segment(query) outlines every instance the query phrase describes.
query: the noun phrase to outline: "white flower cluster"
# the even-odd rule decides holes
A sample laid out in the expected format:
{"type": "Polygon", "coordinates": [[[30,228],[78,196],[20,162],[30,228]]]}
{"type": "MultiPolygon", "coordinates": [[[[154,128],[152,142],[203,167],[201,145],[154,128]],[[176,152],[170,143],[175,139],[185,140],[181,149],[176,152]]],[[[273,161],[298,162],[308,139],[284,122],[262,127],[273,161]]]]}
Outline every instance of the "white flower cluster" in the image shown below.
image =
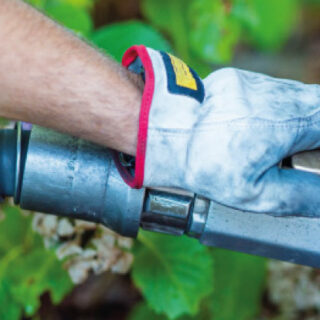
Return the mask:
{"type": "Polygon", "coordinates": [[[76,284],[83,282],[91,273],[99,274],[105,271],[109,271],[117,273],[128,273],[133,261],[133,256],[129,251],[133,243],[132,239],[123,237],[100,225],[93,223],[76,220],[72,220],[65,218],[59,218],[55,216],[36,213],[33,219],[33,229],[42,236],[46,247],[55,249],[58,258],[63,260],[73,282],[76,284]]]}
{"type": "Polygon", "coordinates": [[[278,306],[281,313],[281,319],[288,319],[293,320],[297,319],[312,320],[320,319],[320,270],[314,269],[310,267],[302,266],[289,263],[271,260],[268,264],[268,285],[269,297],[272,302],[278,306]],[[303,317],[301,317],[301,313],[303,313],[303,317]]]}

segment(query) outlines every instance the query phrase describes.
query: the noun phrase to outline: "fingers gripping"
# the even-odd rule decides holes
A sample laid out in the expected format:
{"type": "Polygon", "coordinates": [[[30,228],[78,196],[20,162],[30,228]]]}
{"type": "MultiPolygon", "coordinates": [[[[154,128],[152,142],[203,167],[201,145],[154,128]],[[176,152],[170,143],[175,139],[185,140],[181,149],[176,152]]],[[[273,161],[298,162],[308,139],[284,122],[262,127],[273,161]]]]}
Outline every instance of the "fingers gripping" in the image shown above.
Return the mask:
{"type": "Polygon", "coordinates": [[[291,88],[294,88],[288,98],[291,99],[282,107],[286,107],[288,114],[288,119],[285,120],[286,125],[296,133],[296,137],[292,140],[293,144],[289,151],[288,156],[295,154],[295,153],[320,148],[320,85],[313,85],[297,84],[291,88]]]}
{"type": "Polygon", "coordinates": [[[264,182],[265,186],[263,190],[262,198],[269,202],[271,212],[269,213],[278,216],[289,216],[320,217],[320,175],[293,169],[286,169],[272,168],[269,174],[265,178],[264,182]]]}
{"type": "Polygon", "coordinates": [[[302,119],[299,126],[297,135],[293,145],[288,155],[292,155],[299,152],[317,149],[320,148],[320,106],[319,108],[319,112],[312,116],[302,119]]]}

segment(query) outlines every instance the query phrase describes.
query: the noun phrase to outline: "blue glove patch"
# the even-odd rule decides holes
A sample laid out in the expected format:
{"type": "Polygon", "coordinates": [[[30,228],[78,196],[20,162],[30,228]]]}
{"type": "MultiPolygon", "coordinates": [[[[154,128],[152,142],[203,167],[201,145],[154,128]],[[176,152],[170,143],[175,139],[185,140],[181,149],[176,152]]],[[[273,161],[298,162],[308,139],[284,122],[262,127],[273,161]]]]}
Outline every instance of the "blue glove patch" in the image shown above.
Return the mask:
{"type": "Polygon", "coordinates": [[[167,75],[168,87],[168,91],[173,94],[177,94],[189,96],[193,98],[202,103],[204,99],[204,87],[202,81],[199,77],[196,72],[179,59],[172,55],[161,51],[161,55],[163,59],[167,75]]]}

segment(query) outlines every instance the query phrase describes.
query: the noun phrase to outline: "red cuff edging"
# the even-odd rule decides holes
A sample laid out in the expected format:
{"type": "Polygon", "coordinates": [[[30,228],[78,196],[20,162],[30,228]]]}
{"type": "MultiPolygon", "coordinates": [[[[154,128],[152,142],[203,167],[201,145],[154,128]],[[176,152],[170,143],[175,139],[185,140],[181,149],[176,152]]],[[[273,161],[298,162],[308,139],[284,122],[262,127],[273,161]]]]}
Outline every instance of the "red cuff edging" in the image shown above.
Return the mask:
{"type": "Polygon", "coordinates": [[[122,59],[122,65],[128,68],[138,55],[143,65],[145,73],[145,85],[142,97],[139,119],[139,127],[138,131],[136,155],[135,166],[135,173],[133,177],[125,166],[121,164],[117,155],[115,158],[115,163],[124,181],[132,188],[141,188],[143,185],[144,176],[145,158],[147,142],[147,138],[149,114],[153,97],[155,78],[151,59],[145,46],[141,45],[137,45],[129,48],[125,53],[122,59]]]}

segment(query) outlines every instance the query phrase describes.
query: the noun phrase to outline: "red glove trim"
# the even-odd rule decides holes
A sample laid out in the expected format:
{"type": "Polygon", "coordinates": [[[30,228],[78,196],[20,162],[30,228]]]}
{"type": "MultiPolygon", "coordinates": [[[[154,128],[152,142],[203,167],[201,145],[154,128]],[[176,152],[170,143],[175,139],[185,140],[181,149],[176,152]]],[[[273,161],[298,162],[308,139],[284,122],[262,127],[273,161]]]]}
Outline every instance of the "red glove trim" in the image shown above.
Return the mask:
{"type": "Polygon", "coordinates": [[[137,45],[128,49],[125,53],[122,60],[122,65],[128,68],[131,63],[139,56],[144,67],[145,73],[145,85],[141,103],[141,106],[139,118],[139,124],[136,154],[135,169],[135,173],[133,177],[126,167],[122,166],[117,155],[115,161],[116,165],[123,179],[130,187],[137,188],[141,188],[143,185],[144,176],[145,158],[147,142],[147,138],[149,114],[154,92],[154,86],[155,78],[152,63],[147,50],[145,46],[141,45],[137,46],[137,45]]]}

